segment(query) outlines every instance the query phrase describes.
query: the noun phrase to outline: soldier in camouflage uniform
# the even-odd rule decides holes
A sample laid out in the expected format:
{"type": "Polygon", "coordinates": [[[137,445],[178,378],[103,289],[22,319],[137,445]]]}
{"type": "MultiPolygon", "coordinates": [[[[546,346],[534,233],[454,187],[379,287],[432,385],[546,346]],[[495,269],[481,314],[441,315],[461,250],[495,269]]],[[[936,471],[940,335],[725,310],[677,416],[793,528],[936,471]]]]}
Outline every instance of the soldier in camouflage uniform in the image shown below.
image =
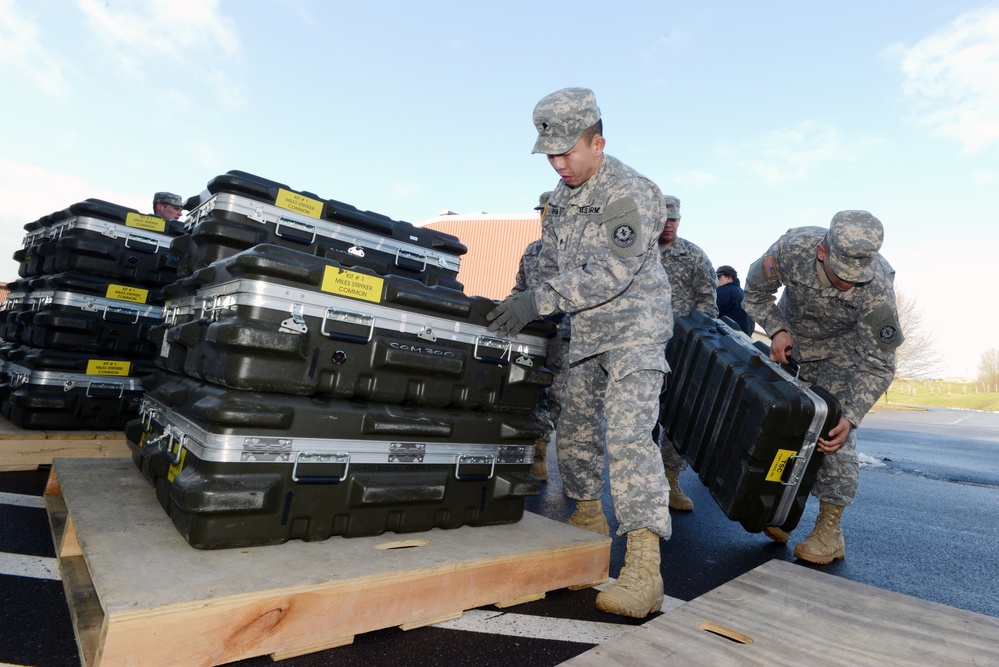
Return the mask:
{"type": "MultiPolygon", "coordinates": [[[[800,364],[800,377],[831,392],[842,404],[843,416],[826,438],[819,438],[817,449],[825,454],[811,493],[820,499],[820,509],[814,531],[793,550],[797,558],[822,565],[845,557],[845,544],[839,522],[844,509],[853,503],[858,481],[858,467],[855,430],[869,409],[889,386],[895,373],[895,351],[903,341],[893,288],[894,270],[879,253],[883,240],[882,222],[866,211],[841,211],[834,216],[828,230],[820,227],[791,228],[752,265],[747,276],[744,307],[771,338],[771,359],[785,364],[792,353],[800,364]],[[774,296],[782,285],[785,291],[775,304],[774,296]]],[[[790,534],[772,526],[765,533],[777,542],[786,543],[790,534]]]]}
{"type": "MultiPolygon", "coordinates": [[[[718,314],[716,298],[717,278],[711,262],[702,248],[677,236],[680,219],[680,200],[672,196],[664,196],[666,221],[658,242],[660,258],[668,276],[672,292],[672,312],[674,318],[689,315],[695,310],[699,310],[715,318],[718,314]]],[[[687,465],[685,460],[678,454],[669,438],[665,434],[665,429],[659,424],[657,438],[667,479],[670,487],[669,498],[669,508],[680,511],[693,511],[693,501],[680,489],[679,474],[687,465]]]]}
{"type": "Polygon", "coordinates": [[[672,329],[669,282],[656,253],[656,241],[664,225],[662,194],[656,185],[605,152],[599,109],[592,90],[568,87],[545,97],[536,106],[532,117],[539,134],[533,152],[545,154],[561,178],[551,197],[542,228],[541,286],[512,296],[487,315],[493,330],[508,336],[542,315],[569,313],[573,338],[566,354],[567,382],[559,425],[557,455],[565,491],[577,504],[569,523],[605,535],[610,532],[600,501],[603,492],[604,444],[609,465],[611,493],[620,533],[628,535],[625,565],[615,583],[597,595],[597,607],[603,611],[642,618],[662,607],[663,585],[660,569],[660,539],[671,535],[667,485],[659,453],[651,436],[658,415],[658,398],[667,368],[664,351],[672,329]]]}
{"type": "MultiPolygon", "coordinates": [[[[548,341],[548,351],[545,365],[553,374],[552,385],[541,392],[533,415],[544,430],[545,437],[535,442],[535,456],[531,471],[542,480],[548,480],[547,450],[555,435],[556,427],[562,406],[561,393],[564,386],[565,374],[563,370],[563,352],[569,341],[569,318],[561,315],[558,319],[558,335],[548,341]]],[[[521,258],[515,284],[510,295],[536,288],[541,284],[540,271],[540,259],[542,240],[540,238],[528,244],[521,258]]],[[[539,211],[543,222],[547,204],[552,193],[548,191],[539,196],[539,205],[534,209],[539,211]]]]}

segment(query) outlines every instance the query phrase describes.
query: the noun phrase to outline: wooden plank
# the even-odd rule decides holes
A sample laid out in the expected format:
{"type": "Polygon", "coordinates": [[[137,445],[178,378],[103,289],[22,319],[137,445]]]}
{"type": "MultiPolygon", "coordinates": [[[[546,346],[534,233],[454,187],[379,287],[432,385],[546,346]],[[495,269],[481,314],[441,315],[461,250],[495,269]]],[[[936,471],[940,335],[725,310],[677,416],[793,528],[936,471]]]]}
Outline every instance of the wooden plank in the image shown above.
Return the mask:
{"type": "Polygon", "coordinates": [[[99,432],[77,431],[37,430],[24,429],[13,424],[6,417],[0,416],[0,471],[30,470],[42,465],[51,464],[53,459],[59,457],[65,458],[86,457],[114,458],[131,456],[124,433],[120,431],[99,432]]]}
{"type": "Polygon", "coordinates": [[[564,663],[571,667],[606,667],[613,665],[658,664],[699,665],[847,665],[856,666],[999,665],[999,619],[875,588],[780,560],[773,560],[612,640],[564,663]]]}
{"type": "Polygon", "coordinates": [[[206,551],[190,547],[156,501],[154,491],[129,459],[55,459],[53,467],[107,626],[92,665],[131,665],[139,655],[143,665],[216,665],[261,655],[294,655],[375,629],[423,624],[428,620],[458,615],[467,609],[513,600],[607,577],[611,540],[527,512],[519,524],[448,530],[436,529],[408,537],[393,534],[364,538],[334,538],[320,542],[289,541],[285,545],[206,551]]]}

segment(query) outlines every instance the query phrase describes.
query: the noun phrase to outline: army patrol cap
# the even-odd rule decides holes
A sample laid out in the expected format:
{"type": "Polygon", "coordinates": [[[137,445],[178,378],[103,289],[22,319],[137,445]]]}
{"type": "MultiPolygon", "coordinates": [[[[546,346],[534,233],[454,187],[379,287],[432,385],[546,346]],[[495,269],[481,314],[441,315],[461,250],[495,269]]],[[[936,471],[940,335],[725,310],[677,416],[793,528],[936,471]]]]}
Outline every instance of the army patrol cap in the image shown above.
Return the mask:
{"type": "Polygon", "coordinates": [[[543,193],[539,197],[539,202],[534,210],[539,211],[544,211],[548,203],[553,192],[552,191],[548,191],[543,193]]]}
{"type": "Polygon", "coordinates": [[[855,210],[838,212],[832,219],[826,238],[830,267],[837,276],[846,281],[857,283],[868,282],[873,279],[875,262],[884,239],[884,230],[881,222],[867,211],[855,210]]]}
{"type": "Polygon", "coordinates": [[[680,200],[674,196],[664,195],[663,200],[666,211],[665,218],[667,219],[681,220],[680,207],[680,200]]]}
{"type": "Polygon", "coordinates": [[[586,129],[596,124],[602,118],[592,89],[573,87],[559,90],[541,99],[533,109],[533,120],[539,135],[531,153],[542,153],[550,155],[560,155],[569,151],[576,143],[586,129]]]}
{"type": "Polygon", "coordinates": [[[158,203],[164,203],[170,205],[183,207],[184,203],[180,195],[175,194],[168,192],[156,192],[153,198],[153,203],[154,207],[158,203]]]}

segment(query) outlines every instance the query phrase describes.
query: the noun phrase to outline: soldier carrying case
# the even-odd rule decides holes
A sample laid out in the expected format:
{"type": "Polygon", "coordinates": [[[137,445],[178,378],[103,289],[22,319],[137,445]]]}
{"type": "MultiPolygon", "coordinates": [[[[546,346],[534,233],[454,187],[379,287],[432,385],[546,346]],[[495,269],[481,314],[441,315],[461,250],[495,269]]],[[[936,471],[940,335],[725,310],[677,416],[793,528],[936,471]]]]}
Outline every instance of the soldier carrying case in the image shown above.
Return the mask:
{"type": "Polygon", "coordinates": [[[540,492],[540,481],[530,474],[534,442],[542,432],[527,414],[426,408],[240,391],[165,373],[160,384],[146,394],[140,417],[125,428],[135,463],[156,490],[157,498],[191,546],[207,549],[276,544],[292,539],[321,540],[337,534],[348,537],[447,528],[513,523],[522,518],[524,499],[540,492]]]}
{"type": "Polygon", "coordinates": [[[689,316],[677,318],[673,335],[667,347],[667,359],[672,370],[667,382],[660,421],[673,444],[692,466],[726,515],[750,532],[759,532],[771,524],[789,532],[798,524],[823,456],[816,450],[817,438],[836,425],[841,417],[840,403],[824,389],[801,381],[770,359],[767,348],[759,348],[735,326],[696,311],[689,316]]]}
{"type": "Polygon", "coordinates": [[[528,411],[535,407],[538,393],[551,384],[552,375],[544,366],[547,337],[554,334],[553,324],[534,323],[513,339],[498,338],[487,330],[485,316],[496,304],[491,300],[397,276],[381,276],[362,268],[346,269],[336,262],[266,243],[216,263],[192,276],[191,286],[201,284],[194,295],[166,300],[163,329],[150,334],[162,343],[157,363],[167,370],[238,389],[306,395],[322,394],[334,397],[431,406],[528,411]]]}

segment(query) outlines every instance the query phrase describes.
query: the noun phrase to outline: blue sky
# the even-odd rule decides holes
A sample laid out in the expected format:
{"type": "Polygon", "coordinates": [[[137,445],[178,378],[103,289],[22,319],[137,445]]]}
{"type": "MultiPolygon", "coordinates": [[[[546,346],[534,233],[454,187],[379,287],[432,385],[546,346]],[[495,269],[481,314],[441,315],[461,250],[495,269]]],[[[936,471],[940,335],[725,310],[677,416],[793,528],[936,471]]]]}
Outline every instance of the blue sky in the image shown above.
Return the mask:
{"type": "Polygon", "coordinates": [[[897,270],[896,286],[916,301],[947,375],[974,376],[982,350],[999,348],[999,317],[992,274],[999,242],[999,3],[970,1],[716,2],[345,2],[313,0],[118,0],[0,0],[0,198],[0,280],[17,278],[12,253],[21,245],[24,223],[91,196],[148,210],[156,189],[194,195],[215,175],[237,168],[403,220],[417,223],[442,211],[503,213],[529,210],[557,178],[543,157],[529,154],[535,135],[530,113],[541,96],[568,85],[593,88],[603,113],[608,152],[647,175],[683,202],[680,234],[703,247],[715,264],[732,264],[742,273],[787,227],[826,224],[839,209],[869,209],[887,229],[883,253],[897,270]]]}

